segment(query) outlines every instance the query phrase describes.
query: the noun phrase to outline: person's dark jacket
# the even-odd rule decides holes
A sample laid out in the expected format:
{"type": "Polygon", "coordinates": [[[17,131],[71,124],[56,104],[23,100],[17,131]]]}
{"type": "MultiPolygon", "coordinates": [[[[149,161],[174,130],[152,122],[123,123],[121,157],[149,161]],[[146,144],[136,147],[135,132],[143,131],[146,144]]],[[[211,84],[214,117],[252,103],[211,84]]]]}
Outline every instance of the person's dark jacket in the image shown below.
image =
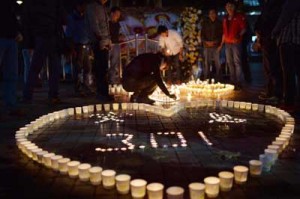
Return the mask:
{"type": "Polygon", "coordinates": [[[217,42],[214,47],[219,46],[222,40],[223,31],[222,22],[218,19],[217,19],[213,22],[208,18],[204,20],[202,24],[201,35],[201,39],[203,43],[204,41],[204,47],[208,47],[206,46],[205,45],[205,41],[212,41],[217,42]]]}
{"type": "Polygon", "coordinates": [[[168,96],[170,95],[170,94],[163,82],[160,72],[160,67],[163,57],[159,54],[149,53],[145,53],[147,54],[142,54],[134,58],[125,68],[123,74],[123,79],[130,78],[134,79],[138,82],[142,82],[145,77],[149,77],[150,76],[154,78],[159,88],[168,96]]]}
{"type": "Polygon", "coordinates": [[[263,42],[269,38],[271,38],[271,33],[278,19],[282,9],[282,6],[285,0],[266,0],[262,7],[262,12],[261,14],[256,21],[254,29],[259,33],[262,41],[263,42]]]}
{"type": "Polygon", "coordinates": [[[63,0],[25,0],[24,3],[23,21],[25,42],[33,38],[38,36],[43,37],[54,37],[52,36],[60,37],[63,31],[62,27],[63,21],[63,0]]]}
{"type": "Polygon", "coordinates": [[[15,1],[11,0],[1,0],[0,3],[0,38],[14,39],[17,35],[19,31],[19,26],[17,21],[16,16],[14,12],[14,5],[15,1]]]}
{"type": "Polygon", "coordinates": [[[296,16],[294,15],[300,12],[300,1],[298,0],[285,0],[285,2],[282,7],[282,11],[273,30],[273,36],[275,36],[279,34],[279,33],[284,27],[288,25],[291,20],[296,16]]]}

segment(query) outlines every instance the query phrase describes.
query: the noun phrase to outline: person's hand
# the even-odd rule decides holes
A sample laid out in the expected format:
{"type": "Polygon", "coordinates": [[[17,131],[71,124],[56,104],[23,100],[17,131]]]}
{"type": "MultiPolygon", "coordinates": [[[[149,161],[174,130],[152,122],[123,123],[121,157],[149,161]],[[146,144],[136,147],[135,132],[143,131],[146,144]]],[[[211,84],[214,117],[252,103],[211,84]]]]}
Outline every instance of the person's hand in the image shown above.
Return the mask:
{"type": "Polygon", "coordinates": [[[20,34],[19,32],[15,38],[16,43],[17,42],[21,42],[23,39],[23,37],[21,33],[20,34]]]}
{"type": "Polygon", "coordinates": [[[175,94],[170,94],[169,97],[175,100],[177,99],[177,98],[175,94]]]}

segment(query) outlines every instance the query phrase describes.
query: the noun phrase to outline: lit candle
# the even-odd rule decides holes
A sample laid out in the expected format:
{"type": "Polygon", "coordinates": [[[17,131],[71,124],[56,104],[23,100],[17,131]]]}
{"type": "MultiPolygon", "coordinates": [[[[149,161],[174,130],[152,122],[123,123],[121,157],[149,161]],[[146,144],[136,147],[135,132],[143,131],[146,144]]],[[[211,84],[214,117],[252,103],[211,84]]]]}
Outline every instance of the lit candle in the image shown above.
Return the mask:
{"type": "Polygon", "coordinates": [[[231,190],[233,184],[233,180],[234,176],[232,172],[222,171],[223,172],[219,172],[218,177],[219,175],[220,183],[220,187],[221,191],[222,191],[226,192],[231,190]]]}
{"type": "Polygon", "coordinates": [[[204,179],[205,187],[205,193],[206,193],[208,197],[212,198],[216,198],[219,194],[219,189],[220,179],[216,177],[207,177],[204,179]]]}
{"type": "Polygon", "coordinates": [[[80,164],[80,162],[78,161],[71,161],[67,163],[68,171],[68,173],[71,178],[75,178],[78,176],[79,170],[78,172],[78,167],[80,164]]]}
{"type": "Polygon", "coordinates": [[[102,172],[102,179],[103,187],[106,189],[110,189],[114,187],[115,185],[115,178],[116,172],[113,170],[105,170],[103,171],[102,172]]]}
{"type": "Polygon", "coordinates": [[[250,171],[250,175],[253,176],[257,176],[261,175],[262,169],[262,162],[258,160],[251,160],[249,161],[250,171]]]}
{"type": "Polygon", "coordinates": [[[146,187],[147,181],[146,181],[142,179],[135,179],[130,182],[131,192],[131,196],[134,198],[143,198],[146,194],[146,187]]]}
{"type": "Polygon", "coordinates": [[[205,185],[203,183],[199,183],[193,182],[195,183],[190,183],[189,186],[190,199],[204,199],[205,195],[205,185]]]}
{"type": "Polygon", "coordinates": [[[247,167],[238,165],[239,166],[236,166],[232,169],[234,170],[234,174],[235,182],[238,184],[242,184],[246,182],[247,180],[248,175],[248,171],[249,169],[247,167]]]}
{"type": "Polygon", "coordinates": [[[101,179],[102,168],[100,167],[93,167],[89,169],[90,180],[91,184],[97,186],[95,185],[100,185],[101,183],[102,177],[101,179]]]}
{"type": "Polygon", "coordinates": [[[163,193],[164,185],[160,183],[150,183],[152,184],[148,184],[146,188],[148,197],[148,199],[163,199],[163,193]]]}
{"type": "Polygon", "coordinates": [[[58,160],[62,159],[63,157],[60,155],[54,155],[56,156],[52,156],[51,159],[51,166],[53,170],[57,171],[59,169],[58,160]]]}
{"type": "Polygon", "coordinates": [[[184,191],[185,190],[181,187],[175,186],[171,187],[170,187],[166,190],[167,196],[168,199],[183,199],[184,191]]]}
{"type": "Polygon", "coordinates": [[[89,164],[83,163],[85,164],[80,164],[78,167],[79,175],[79,179],[82,181],[88,181],[90,176],[89,171],[91,167],[91,165],[89,164]]]}
{"type": "Polygon", "coordinates": [[[128,194],[130,190],[130,183],[131,177],[128,175],[124,174],[120,174],[115,177],[116,182],[116,186],[118,193],[123,195],[124,194],[128,194]]]}

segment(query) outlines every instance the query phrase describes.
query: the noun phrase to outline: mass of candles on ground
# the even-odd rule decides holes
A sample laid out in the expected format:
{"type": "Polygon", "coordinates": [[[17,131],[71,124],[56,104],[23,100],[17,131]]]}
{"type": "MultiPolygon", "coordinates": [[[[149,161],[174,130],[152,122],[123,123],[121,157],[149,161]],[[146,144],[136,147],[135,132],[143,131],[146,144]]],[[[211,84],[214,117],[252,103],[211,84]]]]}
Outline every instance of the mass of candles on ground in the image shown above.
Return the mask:
{"type": "MultiPolygon", "coordinates": [[[[116,188],[119,194],[131,194],[132,197],[137,198],[143,197],[147,194],[149,198],[156,199],[163,198],[164,189],[164,185],[158,182],[148,184],[146,180],[142,179],[132,179],[128,174],[119,174],[118,176],[116,171],[108,169],[103,170],[101,166],[93,166],[88,163],[83,163],[43,149],[28,139],[28,136],[34,133],[41,128],[54,121],[68,117],[89,113],[94,113],[105,109],[105,104],[99,104],[65,109],[44,115],[31,122],[18,130],[15,135],[16,143],[19,149],[30,158],[35,161],[54,171],[59,172],[64,175],[68,175],[71,178],[78,178],[82,181],[86,181],[96,186],[102,184],[105,189],[109,189],[116,188]]],[[[259,155],[259,160],[249,160],[249,166],[239,165],[233,167],[232,171],[223,171],[219,172],[218,176],[211,176],[207,177],[201,182],[192,182],[189,186],[189,194],[191,199],[199,198],[203,198],[206,193],[207,197],[213,198],[218,196],[220,191],[229,191],[233,188],[233,183],[240,184],[246,183],[248,179],[248,172],[252,176],[260,176],[262,172],[270,171],[271,167],[275,164],[278,157],[287,147],[294,132],[295,122],[294,118],[287,112],[272,106],[266,106],[259,104],[255,104],[243,102],[223,101],[220,104],[225,107],[251,110],[255,112],[264,112],[278,117],[284,124],[280,133],[264,151],[264,154],[259,155]]],[[[176,186],[167,188],[165,192],[169,198],[182,198],[185,190],[181,187],[176,186]]],[[[132,104],[121,104],[122,110],[132,109],[143,110],[146,106],[137,107],[132,104]]],[[[130,140],[134,136],[130,134],[126,135],[110,135],[113,136],[122,136],[127,137],[123,141],[132,147],[130,140]]],[[[175,135],[182,140],[179,144],[184,144],[185,138],[180,134],[175,135]]],[[[155,147],[157,133],[151,140],[155,147]]],[[[200,136],[205,139],[203,132],[200,136]]],[[[107,106],[106,111],[110,111],[107,106]]],[[[143,149],[143,146],[138,147],[143,149]]]]}
{"type": "Polygon", "coordinates": [[[183,148],[187,147],[187,142],[185,138],[184,137],[181,132],[176,132],[178,133],[172,132],[158,132],[156,133],[151,133],[150,135],[150,139],[151,147],[154,148],[176,148],[183,147],[183,148]],[[177,138],[179,141],[179,143],[167,144],[169,143],[164,143],[160,145],[159,145],[156,138],[160,136],[177,137],[177,138]]]}
{"type": "Polygon", "coordinates": [[[248,121],[246,119],[234,118],[228,114],[221,114],[214,112],[210,113],[209,112],[209,117],[210,115],[211,120],[209,120],[209,123],[215,123],[213,122],[222,123],[244,123],[248,121]]]}
{"type": "Polygon", "coordinates": [[[124,152],[130,150],[134,150],[136,146],[135,145],[131,143],[131,141],[134,135],[132,134],[126,134],[120,133],[116,134],[116,133],[114,134],[106,134],[106,137],[109,139],[122,139],[121,141],[124,146],[119,148],[117,147],[111,148],[113,147],[99,147],[95,149],[95,151],[100,152],[113,152],[122,151],[124,152]]]}
{"type": "MultiPolygon", "coordinates": [[[[119,117],[116,113],[109,111],[111,112],[106,113],[102,113],[92,114],[88,117],[92,118],[96,118],[97,119],[94,123],[96,124],[103,123],[111,121],[112,122],[119,123],[123,123],[124,121],[124,115],[120,116],[119,117]]],[[[126,116],[132,116],[133,114],[126,113],[126,116]]]]}
{"type": "Polygon", "coordinates": [[[170,94],[174,94],[176,95],[176,99],[173,99],[167,96],[163,93],[159,87],[149,96],[149,98],[159,103],[172,103],[180,100],[180,91],[179,87],[175,85],[171,85],[169,88],[169,90],[170,94]]]}
{"type": "Polygon", "coordinates": [[[202,81],[199,79],[195,80],[197,81],[193,80],[189,81],[188,83],[184,83],[179,86],[180,91],[184,94],[187,93],[193,93],[191,94],[195,96],[210,97],[218,97],[230,94],[232,93],[234,89],[234,85],[227,84],[223,84],[219,82],[215,83],[215,81],[214,79],[202,81]]]}

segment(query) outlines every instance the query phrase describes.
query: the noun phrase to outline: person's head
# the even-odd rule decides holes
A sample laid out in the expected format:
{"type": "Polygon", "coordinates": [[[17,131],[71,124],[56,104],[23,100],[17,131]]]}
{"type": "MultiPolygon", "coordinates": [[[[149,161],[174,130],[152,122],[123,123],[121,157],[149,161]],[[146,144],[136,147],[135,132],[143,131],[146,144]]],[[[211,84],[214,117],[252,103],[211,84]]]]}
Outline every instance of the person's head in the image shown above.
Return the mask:
{"type": "Polygon", "coordinates": [[[227,13],[232,16],[233,15],[234,15],[236,9],[236,5],[235,1],[231,0],[227,1],[227,2],[225,6],[227,13]]]}
{"type": "Polygon", "coordinates": [[[215,8],[211,8],[210,10],[209,8],[208,16],[211,21],[215,21],[217,18],[217,10],[215,8]]]}
{"type": "Polygon", "coordinates": [[[115,6],[116,7],[112,7],[111,10],[111,20],[114,22],[120,21],[119,20],[121,16],[121,9],[120,8],[115,6]]]}
{"type": "Polygon", "coordinates": [[[163,37],[168,37],[168,28],[165,26],[162,25],[158,26],[157,30],[157,34],[163,37]]]}
{"type": "Polygon", "coordinates": [[[86,0],[77,0],[75,4],[75,8],[78,12],[83,13],[85,12],[87,3],[86,0]]]}

